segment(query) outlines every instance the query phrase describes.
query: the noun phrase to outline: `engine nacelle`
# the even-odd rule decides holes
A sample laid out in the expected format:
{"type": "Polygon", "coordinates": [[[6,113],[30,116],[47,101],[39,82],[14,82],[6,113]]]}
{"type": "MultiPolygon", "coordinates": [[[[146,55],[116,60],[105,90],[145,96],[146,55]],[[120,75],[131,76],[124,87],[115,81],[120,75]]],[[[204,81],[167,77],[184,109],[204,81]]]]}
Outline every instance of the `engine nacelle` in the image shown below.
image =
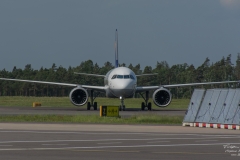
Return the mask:
{"type": "Polygon", "coordinates": [[[157,90],[153,93],[153,100],[156,106],[157,105],[159,107],[165,107],[169,105],[172,99],[172,95],[171,95],[170,91],[164,88],[161,88],[157,90]]]}
{"type": "Polygon", "coordinates": [[[88,94],[87,92],[84,88],[78,87],[76,88],[75,88],[70,92],[69,97],[72,103],[73,104],[77,106],[83,106],[88,100],[88,94]]]}

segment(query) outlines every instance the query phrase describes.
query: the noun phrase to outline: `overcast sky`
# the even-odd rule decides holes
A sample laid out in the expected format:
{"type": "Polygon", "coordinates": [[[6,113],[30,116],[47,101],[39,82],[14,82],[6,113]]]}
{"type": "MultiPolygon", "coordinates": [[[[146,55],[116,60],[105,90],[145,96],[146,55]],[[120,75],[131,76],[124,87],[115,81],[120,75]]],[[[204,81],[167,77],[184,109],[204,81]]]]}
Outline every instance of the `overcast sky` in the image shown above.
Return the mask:
{"type": "Polygon", "coordinates": [[[68,68],[70,66],[74,67],[89,59],[101,66],[108,61],[114,65],[114,48],[115,30],[118,29],[119,57],[119,62],[127,64],[127,67],[131,62],[134,66],[140,64],[142,70],[146,66],[151,66],[154,68],[158,62],[167,61],[170,66],[183,63],[192,64],[196,67],[200,66],[208,56],[213,63],[222,59],[232,53],[232,61],[235,65],[237,55],[240,51],[240,0],[0,0],[0,70],[5,69],[11,71],[14,66],[24,69],[26,64],[31,64],[34,69],[46,68],[50,68],[54,62],[58,66],[62,66],[68,68]]]}

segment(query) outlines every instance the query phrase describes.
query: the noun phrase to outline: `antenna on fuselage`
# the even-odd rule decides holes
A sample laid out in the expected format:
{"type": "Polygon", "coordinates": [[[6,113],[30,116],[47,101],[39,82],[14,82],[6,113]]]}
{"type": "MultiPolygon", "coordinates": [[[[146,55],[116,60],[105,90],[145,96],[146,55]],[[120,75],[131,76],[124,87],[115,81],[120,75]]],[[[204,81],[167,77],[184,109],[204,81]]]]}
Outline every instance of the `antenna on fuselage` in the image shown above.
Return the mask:
{"type": "Polygon", "coordinates": [[[116,28],[115,37],[115,46],[114,44],[115,50],[115,67],[116,69],[119,65],[118,64],[118,33],[116,28]]]}

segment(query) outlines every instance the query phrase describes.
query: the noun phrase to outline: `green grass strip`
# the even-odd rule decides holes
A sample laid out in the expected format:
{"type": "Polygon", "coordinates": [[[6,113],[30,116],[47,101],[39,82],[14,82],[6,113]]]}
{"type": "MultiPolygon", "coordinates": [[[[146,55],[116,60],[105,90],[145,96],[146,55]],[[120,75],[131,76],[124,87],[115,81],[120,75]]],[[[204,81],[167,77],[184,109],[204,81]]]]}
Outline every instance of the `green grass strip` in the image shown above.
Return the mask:
{"type": "MultiPolygon", "coordinates": [[[[32,107],[33,102],[39,102],[41,103],[43,107],[71,107],[76,108],[76,106],[72,105],[68,97],[39,97],[9,96],[0,96],[0,106],[7,106],[12,107],[10,106],[28,107],[32,107]]],[[[187,109],[190,101],[190,99],[172,99],[172,101],[169,106],[166,107],[166,109],[187,109]]],[[[114,99],[108,98],[97,98],[94,100],[98,103],[98,107],[102,105],[102,106],[106,105],[107,106],[119,106],[121,101],[117,98],[112,98],[114,99]]],[[[141,104],[144,100],[141,98],[129,98],[124,101],[127,108],[141,108],[141,104]]],[[[152,108],[155,109],[162,109],[164,108],[158,107],[153,103],[151,97],[148,101],[152,103],[152,108]]],[[[85,105],[80,108],[87,108],[86,103],[85,105]]]]}
{"type": "Polygon", "coordinates": [[[0,118],[0,122],[37,122],[58,123],[84,123],[105,124],[181,124],[183,120],[184,116],[172,116],[152,115],[135,115],[127,118],[115,117],[102,117],[95,115],[1,115],[0,118]]]}

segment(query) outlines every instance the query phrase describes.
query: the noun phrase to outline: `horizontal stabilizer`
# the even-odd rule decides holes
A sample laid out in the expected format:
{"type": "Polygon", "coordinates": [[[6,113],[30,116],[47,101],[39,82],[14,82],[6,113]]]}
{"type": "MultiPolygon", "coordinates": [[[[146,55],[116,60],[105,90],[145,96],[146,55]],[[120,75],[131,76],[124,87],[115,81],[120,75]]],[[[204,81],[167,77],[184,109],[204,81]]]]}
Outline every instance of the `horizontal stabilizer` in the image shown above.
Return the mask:
{"type": "Polygon", "coordinates": [[[105,77],[105,75],[93,74],[84,73],[80,73],[74,72],[74,74],[83,75],[92,76],[101,77],[105,77]]]}

